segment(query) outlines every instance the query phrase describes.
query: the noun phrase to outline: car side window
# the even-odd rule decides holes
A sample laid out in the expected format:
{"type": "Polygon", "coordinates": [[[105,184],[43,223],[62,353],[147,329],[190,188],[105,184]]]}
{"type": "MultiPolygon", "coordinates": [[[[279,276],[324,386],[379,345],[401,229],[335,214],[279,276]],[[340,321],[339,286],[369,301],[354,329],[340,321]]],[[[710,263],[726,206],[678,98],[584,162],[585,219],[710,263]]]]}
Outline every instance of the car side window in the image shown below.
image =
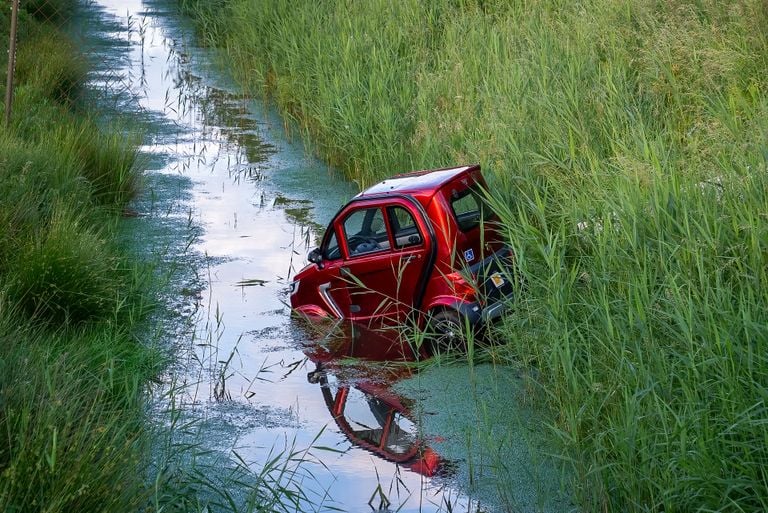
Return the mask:
{"type": "Polygon", "coordinates": [[[396,206],[388,208],[389,217],[393,232],[393,238],[397,249],[414,246],[421,244],[423,239],[419,231],[415,221],[411,213],[403,207],[396,206]]]}
{"type": "Polygon", "coordinates": [[[344,229],[347,245],[351,256],[356,256],[389,249],[389,241],[382,211],[380,207],[373,207],[356,210],[348,215],[344,221],[344,229]]]}

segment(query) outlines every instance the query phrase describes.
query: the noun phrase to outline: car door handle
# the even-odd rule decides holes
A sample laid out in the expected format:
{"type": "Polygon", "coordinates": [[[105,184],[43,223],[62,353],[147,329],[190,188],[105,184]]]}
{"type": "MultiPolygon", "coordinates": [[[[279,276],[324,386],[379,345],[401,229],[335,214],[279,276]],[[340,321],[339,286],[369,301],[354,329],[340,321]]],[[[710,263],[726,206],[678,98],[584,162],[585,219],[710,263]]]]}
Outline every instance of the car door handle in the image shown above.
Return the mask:
{"type": "Polygon", "coordinates": [[[417,254],[411,254],[401,258],[401,262],[405,264],[412,262],[410,261],[418,260],[421,256],[417,254]]]}

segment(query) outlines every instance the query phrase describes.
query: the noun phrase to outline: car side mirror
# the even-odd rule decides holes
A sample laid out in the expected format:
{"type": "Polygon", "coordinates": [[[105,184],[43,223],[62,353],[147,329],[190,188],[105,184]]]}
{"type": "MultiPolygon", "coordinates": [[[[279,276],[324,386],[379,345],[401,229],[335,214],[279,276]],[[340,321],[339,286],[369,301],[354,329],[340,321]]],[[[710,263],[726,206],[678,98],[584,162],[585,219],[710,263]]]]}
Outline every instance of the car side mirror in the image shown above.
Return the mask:
{"type": "Polygon", "coordinates": [[[320,265],[322,261],[322,255],[319,248],[314,248],[314,249],[310,251],[307,257],[308,261],[315,264],[320,265]]]}

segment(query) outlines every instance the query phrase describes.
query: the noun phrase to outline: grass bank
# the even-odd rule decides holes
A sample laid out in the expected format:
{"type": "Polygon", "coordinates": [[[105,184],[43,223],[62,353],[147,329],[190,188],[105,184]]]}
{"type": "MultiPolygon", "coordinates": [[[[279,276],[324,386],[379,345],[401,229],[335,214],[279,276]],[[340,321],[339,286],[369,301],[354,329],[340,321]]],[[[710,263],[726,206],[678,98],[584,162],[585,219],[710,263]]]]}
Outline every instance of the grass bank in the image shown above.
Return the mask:
{"type": "Polygon", "coordinates": [[[553,429],[575,471],[580,504],[588,511],[761,511],[768,507],[768,432],[766,398],[768,383],[768,238],[766,216],[768,141],[768,38],[766,2],[588,0],[583,2],[436,1],[308,2],[236,0],[180,0],[182,7],[196,16],[209,43],[226,49],[235,73],[245,85],[271,94],[291,124],[310,139],[320,154],[363,186],[400,170],[479,161],[492,180],[495,202],[530,288],[498,333],[506,344],[495,352],[500,361],[537,367],[539,396],[553,409],[553,429]]]}
{"type": "MultiPolygon", "coordinates": [[[[65,1],[21,2],[15,97],[11,126],[0,128],[0,511],[135,511],[146,505],[152,492],[147,482],[149,460],[144,398],[146,381],[158,372],[162,358],[135,338],[135,328],[150,306],[151,292],[147,285],[148,270],[135,263],[117,241],[117,226],[121,213],[137,188],[137,146],[125,134],[100,129],[75,102],[88,70],[74,43],[57,29],[63,13],[70,15],[77,2],[65,1]]],[[[0,40],[7,41],[10,9],[0,12],[0,40]]],[[[1,52],[4,87],[7,52],[1,52]]]]}

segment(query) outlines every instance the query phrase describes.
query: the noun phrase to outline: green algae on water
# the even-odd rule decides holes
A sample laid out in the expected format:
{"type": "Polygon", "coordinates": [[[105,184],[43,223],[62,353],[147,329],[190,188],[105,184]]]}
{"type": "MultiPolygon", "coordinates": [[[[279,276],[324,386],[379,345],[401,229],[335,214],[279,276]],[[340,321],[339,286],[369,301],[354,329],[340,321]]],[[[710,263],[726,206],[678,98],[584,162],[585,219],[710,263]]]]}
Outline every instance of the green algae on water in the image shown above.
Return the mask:
{"type": "Polygon", "coordinates": [[[415,402],[414,413],[421,423],[425,440],[455,472],[451,477],[465,492],[491,511],[545,512],[559,513],[576,510],[567,489],[568,475],[561,464],[549,455],[554,452],[547,437],[546,418],[541,411],[534,408],[526,386],[526,377],[509,367],[487,365],[475,366],[433,366],[395,386],[397,391],[415,402]]]}

